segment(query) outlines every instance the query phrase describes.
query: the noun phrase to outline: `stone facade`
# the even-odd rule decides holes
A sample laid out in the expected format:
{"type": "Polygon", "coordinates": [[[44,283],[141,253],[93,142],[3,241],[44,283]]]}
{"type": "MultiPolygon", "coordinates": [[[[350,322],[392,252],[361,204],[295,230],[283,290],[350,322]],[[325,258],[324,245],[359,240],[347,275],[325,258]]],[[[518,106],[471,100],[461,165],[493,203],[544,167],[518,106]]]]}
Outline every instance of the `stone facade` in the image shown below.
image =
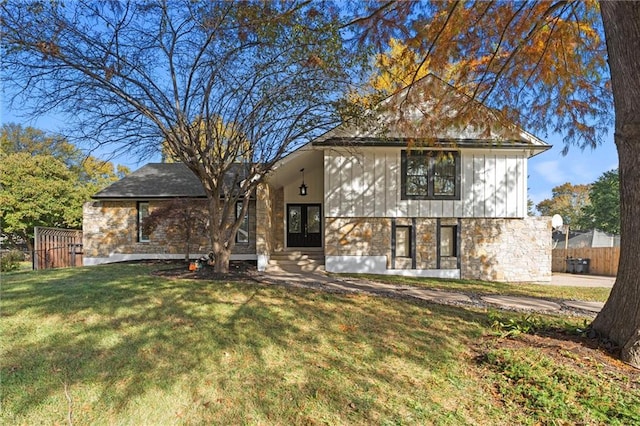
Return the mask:
{"type": "Polygon", "coordinates": [[[552,247],[551,236],[551,223],[549,217],[530,217],[523,219],[465,219],[461,231],[461,262],[462,266],[461,277],[465,279],[477,279],[491,281],[520,282],[549,282],[551,278],[552,247]]]}
{"type": "Polygon", "coordinates": [[[387,218],[325,218],[325,255],[330,256],[363,256],[361,255],[373,256],[377,255],[390,257],[391,251],[391,221],[387,218]]]}
{"type": "MultiPolygon", "coordinates": [[[[98,263],[130,259],[149,258],[179,258],[185,256],[185,247],[184,234],[178,227],[159,226],[149,235],[149,242],[138,242],[137,201],[133,200],[117,200],[111,201],[103,200],[85,203],[83,210],[83,245],[85,264],[98,263]]],[[[234,255],[256,255],[256,202],[252,200],[249,207],[249,243],[236,243],[233,251],[234,255]]],[[[204,229],[192,233],[190,244],[190,253],[192,258],[208,253],[210,249],[209,239],[204,229]]],[[[152,211],[168,201],[158,200],[150,200],[148,209],[152,211]]]]}
{"type": "Polygon", "coordinates": [[[446,218],[441,219],[427,218],[325,218],[325,256],[341,256],[368,257],[385,256],[386,268],[392,270],[413,270],[413,258],[392,258],[392,223],[395,219],[396,226],[415,226],[415,270],[438,270],[438,227],[455,226],[458,257],[439,257],[439,270],[457,270],[460,263],[460,278],[493,281],[518,282],[548,282],[551,278],[551,231],[549,218],[531,217],[523,219],[468,219],[446,218]]]}

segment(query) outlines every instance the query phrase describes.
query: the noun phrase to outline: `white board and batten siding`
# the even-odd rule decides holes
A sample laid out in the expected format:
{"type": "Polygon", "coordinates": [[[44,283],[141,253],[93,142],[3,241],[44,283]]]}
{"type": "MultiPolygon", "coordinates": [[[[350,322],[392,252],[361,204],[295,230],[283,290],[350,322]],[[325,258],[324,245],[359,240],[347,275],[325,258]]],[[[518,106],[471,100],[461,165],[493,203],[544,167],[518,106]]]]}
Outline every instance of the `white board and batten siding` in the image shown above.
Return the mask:
{"type": "Polygon", "coordinates": [[[324,156],[325,215],[329,217],[405,217],[520,218],[527,216],[527,155],[525,151],[490,149],[461,149],[460,200],[401,200],[401,150],[396,148],[369,148],[358,150],[326,150],[324,156]]]}

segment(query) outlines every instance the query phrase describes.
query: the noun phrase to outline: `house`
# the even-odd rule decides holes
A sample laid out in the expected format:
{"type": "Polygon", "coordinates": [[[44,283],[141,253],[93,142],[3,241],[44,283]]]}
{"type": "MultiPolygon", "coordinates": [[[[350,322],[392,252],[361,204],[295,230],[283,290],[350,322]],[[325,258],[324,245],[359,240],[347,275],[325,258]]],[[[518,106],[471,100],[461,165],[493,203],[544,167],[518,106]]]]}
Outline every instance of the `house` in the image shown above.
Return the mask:
{"type": "Polygon", "coordinates": [[[553,248],[582,248],[595,248],[618,247],[620,246],[620,236],[604,232],[599,230],[579,231],[570,230],[568,238],[565,232],[558,231],[554,231],[552,235],[552,240],[553,248]]]}
{"type": "MultiPolygon", "coordinates": [[[[433,76],[427,76],[419,88],[406,89],[389,98],[362,123],[344,123],[288,155],[269,176],[267,182],[258,188],[232,259],[254,259],[261,271],[268,267],[269,261],[286,254],[295,255],[314,254],[323,256],[327,272],[389,274],[457,279],[472,279],[514,282],[548,282],[551,278],[551,219],[544,217],[527,217],[527,159],[550,148],[548,144],[521,129],[502,121],[487,108],[475,104],[476,125],[438,127],[433,125],[427,133],[422,119],[426,105],[435,97],[439,102],[448,96],[465,97],[433,76]],[[402,111],[395,106],[404,103],[410,106],[402,111]]],[[[84,240],[85,264],[144,258],[182,258],[181,245],[170,233],[161,231],[144,236],[139,225],[144,215],[157,204],[176,197],[203,197],[202,188],[185,166],[178,164],[149,164],[95,195],[84,208],[84,240]]],[[[207,253],[206,238],[201,238],[194,252],[207,253]]]]}

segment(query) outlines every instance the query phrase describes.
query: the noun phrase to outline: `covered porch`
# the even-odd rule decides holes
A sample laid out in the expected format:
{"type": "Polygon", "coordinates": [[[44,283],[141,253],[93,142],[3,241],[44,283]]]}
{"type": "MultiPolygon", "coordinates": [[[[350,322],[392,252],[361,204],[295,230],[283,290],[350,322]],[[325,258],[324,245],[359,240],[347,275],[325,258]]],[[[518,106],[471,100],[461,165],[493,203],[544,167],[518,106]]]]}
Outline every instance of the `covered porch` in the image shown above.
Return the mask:
{"type": "Polygon", "coordinates": [[[324,164],[323,151],[313,148],[310,143],[284,158],[269,176],[267,182],[261,185],[257,191],[256,214],[256,251],[259,271],[264,271],[273,266],[294,265],[316,268],[324,264],[324,164]]]}

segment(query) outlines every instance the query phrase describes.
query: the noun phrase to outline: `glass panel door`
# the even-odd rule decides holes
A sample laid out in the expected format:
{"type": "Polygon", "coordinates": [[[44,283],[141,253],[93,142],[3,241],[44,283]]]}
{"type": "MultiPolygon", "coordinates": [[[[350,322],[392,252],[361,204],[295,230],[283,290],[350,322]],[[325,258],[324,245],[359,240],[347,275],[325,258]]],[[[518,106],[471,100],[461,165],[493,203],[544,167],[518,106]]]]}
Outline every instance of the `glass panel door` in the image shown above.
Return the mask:
{"type": "Polygon", "coordinates": [[[289,204],[287,207],[287,247],[321,247],[322,241],[322,220],[321,205],[317,204],[289,204]]]}
{"type": "Polygon", "coordinates": [[[289,206],[288,217],[288,233],[293,233],[298,234],[302,232],[302,206],[289,206]]]}

